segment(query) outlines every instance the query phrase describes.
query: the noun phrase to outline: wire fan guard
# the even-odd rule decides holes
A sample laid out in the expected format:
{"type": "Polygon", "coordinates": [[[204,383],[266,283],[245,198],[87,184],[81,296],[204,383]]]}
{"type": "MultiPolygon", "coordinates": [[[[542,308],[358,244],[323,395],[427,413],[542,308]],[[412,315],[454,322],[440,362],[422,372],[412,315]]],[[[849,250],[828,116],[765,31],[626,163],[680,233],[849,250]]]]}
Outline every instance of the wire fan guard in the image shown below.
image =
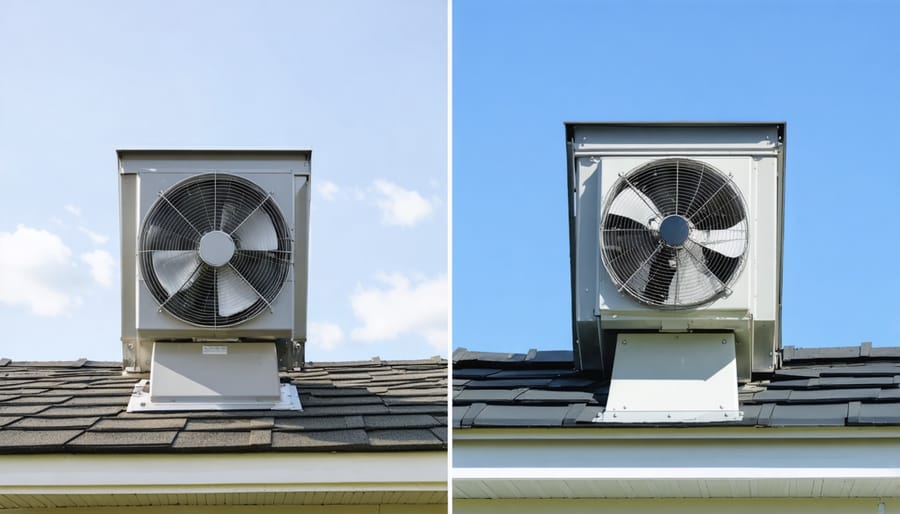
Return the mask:
{"type": "Polygon", "coordinates": [[[203,327],[227,327],[246,322],[270,307],[288,277],[291,266],[292,241],[289,227],[272,197],[251,181],[231,174],[209,173],[188,178],[162,193],[145,217],[139,236],[139,265],[145,284],[162,309],[184,322],[203,327]]]}
{"type": "Polygon", "coordinates": [[[708,164],[691,159],[673,158],[653,161],[622,175],[609,192],[602,218],[600,237],[602,260],[607,271],[618,287],[643,304],[663,308],[688,308],[704,304],[730,292],[730,287],[741,273],[748,245],[748,222],[743,199],[732,179],[708,164]]]}

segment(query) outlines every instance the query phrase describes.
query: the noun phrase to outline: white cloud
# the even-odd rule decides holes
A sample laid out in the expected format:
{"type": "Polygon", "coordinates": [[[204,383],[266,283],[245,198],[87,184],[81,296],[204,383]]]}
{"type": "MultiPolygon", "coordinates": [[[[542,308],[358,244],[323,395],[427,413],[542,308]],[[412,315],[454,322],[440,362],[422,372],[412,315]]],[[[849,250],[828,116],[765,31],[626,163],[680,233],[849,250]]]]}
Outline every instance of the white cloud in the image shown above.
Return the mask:
{"type": "Polygon", "coordinates": [[[325,180],[321,180],[316,183],[317,192],[327,201],[333,201],[339,191],[338,185],[333,182],[325,180]]]}
{"type": "Polygon", "coordinates": [[[374,184],[379,196],[375,203],[382,209],[382,222],[389,225],[412,226],[430,216],[432,212],[432,204],[416,191],[406,189],[385,180],[376,180],[374,184]]]}
{"type": "Polygon", "coordinates": [[[57,316],[69,313],[71,307],[80,303],[80,299],[73,291],[78,284],[80,278],[71,260],[72,252],[58,236],[44,230],[34,229],[19,225],[15,232],[0,232],[0,303],[26,306],[32,313],[42,316],[57,316]]]}
{"type": "Polygon", "coordinates": [[[328,323],[310,322],[309,327],[309,343],[317,347],[327,350],[332,350],[338,347],[344,340],[344,333],[342,329],[339,325],[332,323],[328,323]]]}
{"type": "Polygon", "coordinates": [[[115,263],[111,254],[107,251],[98,249],[93,251],[81,254],[81,260],[89,265],[91,275],[96,282],[103,286],[108,286],[112,285],[115,268],[115,263]]]}
{"type": "Polygon", "coordinates": [[[351,303],[355,315],[362,323],[361,327],[354,328],[351,332],[351,339],[364,342],[389,341],[404,335],[412,335],[421,337],[432,347],[440,351],[446,350],[448,342],[448,308],[449,286],[447,277],[443,275],[430,279],[426,279],[419,277],[411,278],[400,273],[376,275],[379,285],[369,288],[361,288],[351,295],[351,303]]]}
{"type": "Polygon", "coordinates": [[[79,207],[72,204],[66,204],[64,207],[65,210],[70,213],[76,216],[80,216],[81,214],[81,210],[79,207]]]}
{"type": "Polygon", "coordinates": [[[95,244],[102,245],[108,242],[109,238],[108,236],[92,231],[83,226],[79,226],[78,230],[84,234],[95,244]]]}

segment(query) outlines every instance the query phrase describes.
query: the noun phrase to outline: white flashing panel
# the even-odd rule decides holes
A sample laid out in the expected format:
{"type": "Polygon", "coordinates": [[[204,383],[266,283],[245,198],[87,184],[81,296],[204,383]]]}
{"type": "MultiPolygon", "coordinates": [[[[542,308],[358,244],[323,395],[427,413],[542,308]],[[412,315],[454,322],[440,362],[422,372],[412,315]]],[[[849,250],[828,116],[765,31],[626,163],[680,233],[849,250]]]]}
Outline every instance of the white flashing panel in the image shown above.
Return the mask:
{"type": "Polygon", "coordinates": [[[147,411],[203,410],[301,410],[296,388],[291,384],[280,384],[275,343],[260,342],[250,343],[217,343],[213,344],[156,342],[153,346],[150,382],[142,381],[135,386],[128,408],[128,412],[147,411]]]}
{"type": "Polygon", "coordinates": [[[609,394],[606,410],[593,421],[607,423],[693,423],[735,421],[742,419],[738,401],[738,385],[734,335],[730,333],[624,333],[618,335],[609,394]]]}

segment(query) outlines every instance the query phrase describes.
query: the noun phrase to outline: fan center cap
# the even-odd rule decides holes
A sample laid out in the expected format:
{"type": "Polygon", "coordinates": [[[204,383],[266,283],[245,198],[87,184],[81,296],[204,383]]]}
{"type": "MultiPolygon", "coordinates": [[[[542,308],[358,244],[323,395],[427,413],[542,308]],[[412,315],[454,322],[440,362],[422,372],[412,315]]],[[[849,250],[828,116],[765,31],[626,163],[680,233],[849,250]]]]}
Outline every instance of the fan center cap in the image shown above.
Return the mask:
{"type": "Polygon", "coordinates": [[[217,267],[222,266],[229,262],[235,253],[235,245],[233,240],[230,235],[222,231],[210,231],[201,237],[199,249],[199,255],[203,262],[210,266],[217,267]]]}
{"type": "Polygon", "coordinates": [[[679,215],[670,215],[663,219],[659,227],[659,233],[660,237],[667,245],[675,247],[682,246],[690,234],[690,226],[687,219],[679,215]]]}

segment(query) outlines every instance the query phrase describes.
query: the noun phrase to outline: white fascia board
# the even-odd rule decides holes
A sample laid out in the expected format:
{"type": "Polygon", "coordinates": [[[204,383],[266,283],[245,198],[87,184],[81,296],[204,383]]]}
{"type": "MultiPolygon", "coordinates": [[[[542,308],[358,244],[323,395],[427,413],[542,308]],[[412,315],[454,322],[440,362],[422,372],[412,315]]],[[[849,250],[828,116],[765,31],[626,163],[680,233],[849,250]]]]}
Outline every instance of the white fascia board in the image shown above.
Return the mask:
{"type": "Polygon", "coordinates": [[[553,484],[566,483],[569,490],[578,488],[598,497],[615,497],[625,491],[633,497],[659,496],[660,484],[670,481],[679,488],[713,496],[721,490],[710,484],[734,483],[734,491],[758,491],[752,494],[769,494],[783,487],[801,491],[811,480],[815,482],[818,496],[827,497],[845,496],[848,482],[858,489],[893,496],[900,494],[900,426],[874,429],[820,429],[813,427],[784,429],[718,428],[559,429],[458,430],[454,435],[453,474],[454,489],[471,497],[479,491],[487,491],[487,497],[501,497],[502,491],[545,490],[565,494],[566,487],[555,489],[553,484]]]}
{"type": "Polygon", "coordinates": [[[453,434],[454,442],[463,443],[467,441],[523,441],[576,440],[616,440],[631,439],[652,440],[711,439],[743,440],[750,439],[850,439],[900,438],[900,426],[860,426],[818,427],[798,426],[788,427],[716,426],[702,427],[695,426],[651,427],[629,426],[616,427],[600,426],[590,426],[583,428],[477,428],[454,429],[453,434]]]}
{"type": "Polygon", "coordinates": [[[368,452],[363,453],[272,453],[88,455],[84,454],[0,455],[0,494],[118,493],[125,491],[132,493],[239,492],[364,491],[447,491],[447,452],[368,452]]]}

